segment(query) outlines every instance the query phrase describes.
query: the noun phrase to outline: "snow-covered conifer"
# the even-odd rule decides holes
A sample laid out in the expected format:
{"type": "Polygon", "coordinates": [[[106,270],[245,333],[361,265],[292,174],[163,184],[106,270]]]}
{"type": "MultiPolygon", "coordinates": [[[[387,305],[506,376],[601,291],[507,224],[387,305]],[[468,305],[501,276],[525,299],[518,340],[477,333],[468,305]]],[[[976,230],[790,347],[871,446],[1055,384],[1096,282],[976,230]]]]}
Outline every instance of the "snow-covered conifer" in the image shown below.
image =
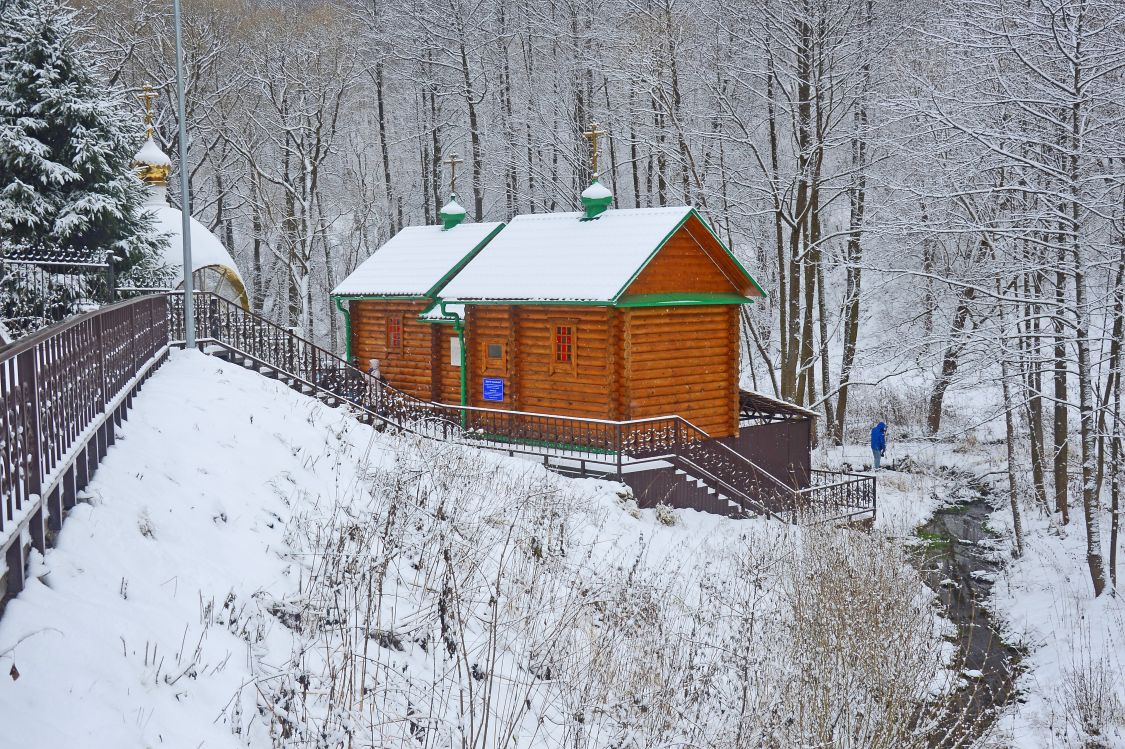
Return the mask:
{"type": "Polygon", "coordinates": [[[150,264],[164,240],[154,234],[151,220],[142,208],[145,188],[131,170],[131,158],[140,140],[138,127],[118,93],[99,79],[97,66],[77,42],[75,12],[51,0],[6,0],[0,4],[0,176],[0,243],[18,248],[79,249],[110,253],[118,274],[137,264],[150,264]]]}

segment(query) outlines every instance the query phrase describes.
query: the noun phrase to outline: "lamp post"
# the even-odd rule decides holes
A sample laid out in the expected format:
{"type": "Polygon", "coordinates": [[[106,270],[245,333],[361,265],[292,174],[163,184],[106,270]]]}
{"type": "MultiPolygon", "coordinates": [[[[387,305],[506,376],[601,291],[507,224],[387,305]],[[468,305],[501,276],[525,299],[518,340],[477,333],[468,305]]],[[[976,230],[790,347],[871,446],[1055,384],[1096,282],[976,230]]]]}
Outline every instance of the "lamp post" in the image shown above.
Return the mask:
{"type": "Polygon", "coordinates": [[[188,178],[185,93],[180,0],[173,0],[175,36],[176,74],[178,105],[178,130],[182,223],[182,241],[184,272],[183,288],[184,296],[184,323],[185,349],[196,347],[190,227],[191,211],[188,178]]]}

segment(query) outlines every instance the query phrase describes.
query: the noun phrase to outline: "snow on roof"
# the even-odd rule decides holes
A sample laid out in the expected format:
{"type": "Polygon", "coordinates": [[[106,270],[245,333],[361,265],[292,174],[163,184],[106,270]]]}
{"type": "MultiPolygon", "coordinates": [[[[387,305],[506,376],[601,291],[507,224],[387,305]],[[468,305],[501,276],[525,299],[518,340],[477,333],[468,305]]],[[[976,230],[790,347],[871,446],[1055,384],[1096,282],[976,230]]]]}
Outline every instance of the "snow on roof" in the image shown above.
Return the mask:
{"type": "Polygon", "coordinates": [[[595,181],[580,194],[582,198],[594,200],[600,200],[613,197],[611,191],[598,181],[595,181]]]}
{"type": "Polygon", "coordinates": [[[461,224],[447,230],[435,225],[408,227],[401,230],[358,267],[331,292],[336,296],[364,296],[368,295],[425,296],[435,291],[434,287],[469,254],[504,225],[499,222],[461,224]]]}
{"type": "Polygon", "coordinates": [[[436,303],[417,317],[420,320],[432,322],[453,321],[464,318],[464,313],[465,305],[449,303],[445,304],[445,311],[444,315],[440,305],[436,303]]]}
{"type": "Polygon", "coordinates": [[[516,217],[441,290],[442,298],[464,300],[574,300],[607,301],[614,299],[668,236],[686,219],[692,209],[686,206],[607,210],[594,220],[582,221],[583,213],[524,214],[516,217]]]}
{"type": "MultiPolygon", "coordinates": [[[[191,217],[190,222],[191,231],[192,273],[209,266],[220,266],[232,271],[241,278],[237,266],[229,253],[216,236],[195,219],[191,217]]],[[[183,269],[182,212],[167,205],[159,206],[151,206],[147,208],[153,214],[156,231],[169,234],[169,243],[164,256],[165,263],[172,268],[183,269]]]]}
{"type": "Polygon", "coordinates": [[[171,161],[167,154],[163,152],[150,136],[145,142],[135,156],[134,160],[139,163],[157,166],[171,166],[171,161]]]}
{"type": "Polygon", "coordinates": [[[451,199],[440,209],[440,214],[463,215],[466,213],[466,209],[455,199],[451,199]]]}

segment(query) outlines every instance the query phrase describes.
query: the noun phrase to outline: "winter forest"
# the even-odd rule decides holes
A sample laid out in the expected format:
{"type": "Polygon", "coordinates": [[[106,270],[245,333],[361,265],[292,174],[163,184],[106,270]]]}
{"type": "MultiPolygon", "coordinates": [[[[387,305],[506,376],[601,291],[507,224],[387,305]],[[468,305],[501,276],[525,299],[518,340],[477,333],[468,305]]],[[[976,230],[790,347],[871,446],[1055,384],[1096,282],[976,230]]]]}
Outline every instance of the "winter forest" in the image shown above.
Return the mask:
{"type": "MultiPolygon", "coordinates": [[[[823,438],[841,441],[860,387],[895,380],[904,410],[898,427],[921,434],[940,432],[948,391],[963,382],[1001,381],[1010,447],[1032,470],[1026,490],[1067,518],[1072,487],[1089,527],[1089,571],[1100,594],[1112,568],[1094,510],[1105,487],[1117,508],[1121,470],[1121,346],[1125,314],[1125,6],[1118,2],[772,2],[761,8],[721,3],[578,3],[269,4],[192,1],[185,22],[192,211],[223,239],[250,280],[253,307],[332,343],[342,339],[341,319],[328,302],[328,291],[401,226],[434,222],[449,189],[444,160],[455,152],[465,160],[458,187],[472,220],[502,220],[521,212],[572,210],[591,175],[584,129],[595,120],[608,132],[601,176],[620,207],[695,204],[771,293],[742,317],[745,372],[756,388],[823,411],[823,438]]],[[[165,4],[112,0],[82,8],[88,42],[121,100],[149,81],[162,93],[158,130],[171,153],[175,145],[172,33],[165,4]]]]}
{"type": "MultiPolygon", "coordinates": [[[[457,724],[462,746],[905,746],[1125,747],[1125,618],[1119,596],[1120,511],[1125,471],[1125,0],[767,0],[605,0],[184,0],[187,164],[173,155],[169,199],[179,207],[179,169],[187,169],[193,215],[228,247],[246,282],[251,310],[336,352],[345,350],[345,319],[333,305],[330,291],[402,228],[434,223],[453,190],[448,164],[458,162],[455,191],[471,222],[504,221],[523,213],[573,211],[594,176],[613,192],[614,208],[693,205],[768,293],[738,312],[741,386],[814,410],[814,460],[841,470],[867,470],[871,426],[888,423],[891,472],[879,475],[880,515],[869,538],[817,530],[795,556],[771,532],[657,519],[645,541],[588,554],[588,568],[505,566],[526,531],[550,548],[599,541],[616,526],[578,490],[487,471],[462,454],[416,443],[398,453],[400,473],[364,462],[361,438],[329,425],[340,484],[453,505],[465,528],[460,563],[497,579],[458,603],[456,630],[487,643],[493,667],[502,672],[507,644],[551,632],[534,655],[575,677],[551,697],[570,715],[585,689],[614,706],[587,713],[580,728],[527,729],[521,681],[494,687],[504,720],[481,719],[460,687],[485,680],[461,650],[445,679],[399,684],[389,665],[380,694],[404,741],[444,747],[438,729],[415,732],[416,708],[457,724]],[[1037,681],[1012,687],[1031,698],[988,696],[998,709],[1022,699],[1031,718],[947,725],[973,698],[928,713],[934,694],[969,694],[981,672],[955,666],[948,681],[949,633],[930,619],[904,547],[945,544],[919,528],[972,474],[996,504],[983,526],[998,539],[996,557],[1017,571],[992,588],[997,631],[1009,638],[1020,616],[1039,621],[1009,656],[1037,681]],[[731,548],[736,581],[707,582],[712,570],[666,537],[677,523],[731,548]],[[689,643],[645,670],[645,636],[689,643]],[[697,618],[664,617],[663,600],[698,602],[697,618]],[[484,497],[495,497],[519,529],[504,537],[484,497]],[[591,624],[577,598],[595,589],[607,597],[591,624]],[[592,174],[588,128],[603,129],[598,175],[592,174]],[[495,628],[497,599],[512,601],[509,629],[495,628]],[[662,578],[658,567],[675,556],[685,580],[662,578]],[[842,633],[826,610],[863,626],[842,633]],[[653,600],[630,599],[635,574],[653,600]],[[579,518],[569,527],[544,496],[579,518]],[[776,710],[786,700],[802,706],[794,719],[776,710]],[[864,661],[862,675],[849,672],[849,657],[864,661]],[[918,727],[942,726],[940,741],[918,727]]],[[[339,557],[297,578],[322,611],[367,617],[417,574],[427,592],[402,616],[445,634],[451,562],[441,515],[419,505],[358,521],[353,509],[316,507],[285,525],[285,542],[304,553],[338,544],[339,557]],[[369,569],[363,543],[398,560],[369,569]]],[[[120,172],[143,140],[143,86],[156,91],[154,139],[167,154],[179,154],[171,3],[148,0],[0,0],[53,8],[64,16],[115,128],[120,172]]],[[[269,727],[273,746],[334,746],[356,718],[339,705],[356,696],[364,712],[367,642],[334,639],[304,619],[307,650],[290,653],[261,699],[291,710],[269,727]]],[[[213,601],[199,619],[243,637],[288,604],[232,595],[219,614],[213,601]]],[[[0,59],[0,169],[18,142],[16,67],[0,59]]],[[[0,172],[0,243],[18,222],[19,180],[0,172]]],[[[313,479],[277,469],[288,492],[315,495],[313,479]]],[[[320,454],[319,436],[277,438],[303,456],[320,454]]],[[[261,501],[284,516],[272,478],[261,501]]],[[[294,424],[272,412],[263,418],[279,435],[294,424]]],[[[243,729],[237,700],[220,721],[243,729]]],[[[144,254],[154,240],[145,232],[126,251],[144,254]]],[[[136,196],[120,199],[126,217],[136,212],[136,196]]],[[[168,497],[180,490],[168,467],[168,497]]]]}

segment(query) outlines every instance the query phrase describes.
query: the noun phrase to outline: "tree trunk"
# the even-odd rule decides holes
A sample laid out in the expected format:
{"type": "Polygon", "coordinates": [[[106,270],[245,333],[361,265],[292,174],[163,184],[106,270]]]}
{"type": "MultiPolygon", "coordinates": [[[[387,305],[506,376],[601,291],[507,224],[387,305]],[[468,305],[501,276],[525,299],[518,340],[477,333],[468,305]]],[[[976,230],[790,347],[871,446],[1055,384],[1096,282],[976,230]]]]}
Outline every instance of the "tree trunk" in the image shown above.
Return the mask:
{"type": "Polygon", "coordinates": [[[963,287],[958,294],[959,301],[950,328],[949,340],[943,357],[941,370],[932,388],[927,410],[927,429],[930,434],[936,434],[940,428],[944,395],[956,372],[960,353],[962,346],[961,338],[970,316],[970,305],[975,297],[975,290],[971,287],[963,287]]]}
{"type": "Polygon", "coordinates": [[[1053,412],[1053,479],[1055,510],[1061,514],[1063,525],[1069,522],[1068,486],[1069,480],[1068,408],[1067,365],[1067,351],[1064,322],[1061,316],[1066,300],[1065,284],[1066,280],[1066,272],[1061,268],[1056,272],[1055,285],[1055,299],[1057,306],[1053,321],[1054,345],[1053,395],[1054,399],[1053,412]]]}
{"type": "MultiPolygon", "coordinates": [[[[1000,348],[999,352],[1002,392],[1005,420],[1007,455],[1007,467],[1010,508],[1012,513],[1014,541],[1014,556],[1018,558],[1023,556],[1023,540],[1022,521],[1018,501],[1018,483],[1015,445],[1017,440],[1014,418],[1015,405],[1012,398],[1009,374],[1008,356],[1005,348],[1006,331],[1004,302],[1000,301],[997,306],[1000,328],[1000,348]]],[[[1000,296],[1001,286],[997,279],[996,287],[997,295],[1000,296]]]]}

